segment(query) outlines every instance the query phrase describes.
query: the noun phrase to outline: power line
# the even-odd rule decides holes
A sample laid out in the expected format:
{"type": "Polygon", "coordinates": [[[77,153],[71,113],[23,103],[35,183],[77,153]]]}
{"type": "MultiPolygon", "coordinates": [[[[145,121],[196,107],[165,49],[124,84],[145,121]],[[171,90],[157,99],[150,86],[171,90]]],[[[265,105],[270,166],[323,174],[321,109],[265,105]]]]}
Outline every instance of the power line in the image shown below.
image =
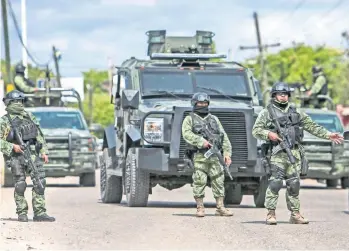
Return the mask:
{"type": "Polygon", "coordinates": [[[331,12],[332,12],[340,6],[344,1],[345,0],[340,0],[333,6],[334,7],[327,12],[325,13],[321,16],[323,18],[331,14],[331,12]]]}
{"type": "Polygon", "coordinates": [[[273,32],[278,28],[284,23],[292,18],[293,16],[296,12],[307,0],[300,0],[298,3],[293,9],[287,17],[285,18],[280,22],[278,24],[275,28],[270,31],[269,30],[269,34],[273,32]]]}
{"type": "Polygon", "coordinates": [[[14,23],[16,32],[23,47],[26,51],[28,55],[28,56],[33,62],[36,66],[41,67],[46,67],[50,63],[52,59],[51,59],[45,64],[38,63],[29,51],[27,47],[25,45],[23,41],[23,39],[21,35],[20,29],[14,11],[12,7],[11,0],[9,0],[7,1],[10,12],[11,17],[13,22],[14,23]]]}
{"type": "MultiPolygon", "coordinates": [[[[331,9],[324,13],[320,16],[322,18],[327,17],[329,15],[336,9],[345,1],[343,0],[339,0],[331,9]]],[[[305,26],[312,16],[309,16],[303,23],[303,27],[305,26]]]]}

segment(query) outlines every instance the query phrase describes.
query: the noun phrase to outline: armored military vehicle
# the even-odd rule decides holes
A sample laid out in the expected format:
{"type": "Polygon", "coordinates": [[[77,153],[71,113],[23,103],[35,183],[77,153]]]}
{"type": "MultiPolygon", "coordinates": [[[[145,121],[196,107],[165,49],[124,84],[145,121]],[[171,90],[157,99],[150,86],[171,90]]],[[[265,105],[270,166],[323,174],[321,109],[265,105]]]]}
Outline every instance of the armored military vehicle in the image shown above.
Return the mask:
{"type": "Polygon", "coordinates": [[[104,203],[120,203],[124,194],[126,195],[127,205],[131,207],[147,206],[148,197],[152,192],[152,188],[158,185],[169,190],[176,189],[191,183],[193,170],[188,163],[185,154],[186,144],[181,135],[181,125],[184,117],[192,111],[190,101],[193,93],[200,91],[208,93],[211,97],[210,112],[219,118],[232,144],[232,163],[229,168],[233,181],[226,179],[226,194],[225,203],[239,205],[244,195],[253,195],[256,207],[263,207],[267,181],[266,172],[259,159],[260,150],[257,146],[258,142],[252,135],[252,128],[258,112],[263,108],[259,105],[259,94],[254,77],[249,69],[236,62],[222,61],[227,56],[214,53],[212,45],[214,33],[207,31],[197,31],[194,37],[175,37],[166,35],[166,30],[147,31],[148,41],[148,55],[150,59],[143,60],[132,57],[126,60],[118,68],[113,83],[111,100],[115,107],[115,124],[105,128],[103,144],[103,162],[101,166],[101,198],[104,203]]]}
{"type": "MultiPolygon", "coordinates": [[[[97,154],[93,136],[90,132],[83,115],[81,101],[79,93],[73,89],[53,88],[49,90],[43,88],[38,90],[35,94],[25,94],[28,99],[26,103],[27,107],[26,110],[32,113],[39,122],[47,143],[49,152],[49,163],[44,165],[47,177],[55,177],[76,176],[80,177],[80,185],[85,186],[95,186],[95,170],[97,163],[97,154]],[[72,99],[78,100],[79,108],[65,107],[72,99]]],[[[3,186],[13,186],[13,180],[9,169],[5,167],[3,186]]]]}

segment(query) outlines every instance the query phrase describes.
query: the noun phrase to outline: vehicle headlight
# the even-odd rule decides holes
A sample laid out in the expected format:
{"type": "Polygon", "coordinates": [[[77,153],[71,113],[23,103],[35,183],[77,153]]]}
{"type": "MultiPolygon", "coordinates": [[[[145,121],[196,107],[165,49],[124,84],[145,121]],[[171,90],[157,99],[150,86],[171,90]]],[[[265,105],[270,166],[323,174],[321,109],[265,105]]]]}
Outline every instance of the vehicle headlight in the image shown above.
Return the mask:
{"type": "Polygon", "coordinates": [[[162,118],[146,118],[144,122],[144,136],[147,141],[152,142],[160,142],[164,141],[164,119],[162,118]]]}

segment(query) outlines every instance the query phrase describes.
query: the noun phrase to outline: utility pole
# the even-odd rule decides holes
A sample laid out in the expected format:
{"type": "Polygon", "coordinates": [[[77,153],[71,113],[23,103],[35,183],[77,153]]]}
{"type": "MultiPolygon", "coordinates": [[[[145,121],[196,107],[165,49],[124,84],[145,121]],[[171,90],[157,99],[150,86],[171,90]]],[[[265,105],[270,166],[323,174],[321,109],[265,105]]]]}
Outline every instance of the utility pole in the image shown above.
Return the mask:
{"type": "Polygon", "coordinates": [[[347,50],[346,50],[348,58],[349,56],[349,33],[346,31],[345,31],[341,34],[342,36],[342,37],[346,39],[348,46],[347,50]]]}
{"type": "Polygon", "coordinates": [[[114,70],[114,66],[111,59],[112,58],[108,58],[108,85],[109,93],[110,97],[112,94],[114,97],[115,93],[112,93],[112,86],[113,76],[114,70]]]}
{"type": "Polygon", "coordinates": [[[21,0],[21,19],[22,35],[21,33],[23,43],[22,52],[22,65],[26,67],[25,72],[25,76],[27,79],[28,75],[28,57],[26,49],[27,47],[27,34],[26,15],[26,0],[21,0]]]}
{"type": "Polygon", "coordinates": [[[281,45],[280,43],[271,44],[267,44],[263,45],[262,43],[260,31],[258,18],[258,14],[254,11],[253,16],[255,25],[257,40],[258,45],[256,46],[239,46],[240,50],[257,49],[259,50],[259,57],[261,69],[261,82],[263,90],[263,91],[267,89],[268,87],[268,74],[266,58],[267,48],[272,47],[277,47],[281,45]]]}
{"type": "Polygon", "coordinates": [[[60,74],[58,61],[59,59],[58,60],[59,54],[58,56],[59,51],[55,48],[55,46],[52,47],[53,52],[53,56],[55,67],[56,73],[56,77],[58,85],[58,87],[62,87],[61,84],[61,78],[60,74]]]}
{"type": "Polygon", "coordinates": [[[5,52],[6,70],[7,74],[6,75],[7,77],[5,86],[6,86],[12,82],[11,64],[10,55],[9,35],[8,31],[7,12],[7,8],[6,4],[7,4],[6,0],[1,0],[2,10],[2,14],[3,30],[4,40],[5,52]]]}
{"type": "Polygon", "coordinates": [[[88,95],[88,102],[89,112],[88,125],[91,126],[93,122],[93,88],[91,84],[90,83],[85,87],[87,87],[88,95]]]}

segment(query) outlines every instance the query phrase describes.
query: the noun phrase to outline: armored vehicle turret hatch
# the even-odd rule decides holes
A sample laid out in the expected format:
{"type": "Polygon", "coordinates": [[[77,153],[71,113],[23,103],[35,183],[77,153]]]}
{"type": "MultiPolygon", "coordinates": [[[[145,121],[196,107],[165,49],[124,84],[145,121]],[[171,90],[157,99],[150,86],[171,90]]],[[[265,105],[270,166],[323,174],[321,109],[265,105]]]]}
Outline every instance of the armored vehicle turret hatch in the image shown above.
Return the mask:
{"type": "Polygon", "coordinates": [[[258,156],[257,141],[252,135],[252,129],[256,116],[255,110],[261,110],[259,99],[260,95],[251,71],[239,63],[223,61],[215,62],[211,59],[225,59],[225,55],[212,53],[212,33],[198,31],[196,37],[166,37],[165,31],[150,31],[148,35],[148,54],[151,59],[145,60],[132,57],[124,61],[119,67],[112,86],[112,101],[115,107],[115,124],[105,128],[103,144],[103,160],[101,164],[101,198],[104,203],[120,203],[123,192],[126,196],[128,206],[146,206],[153,187],[159,185],[170,190],[178,188],[191,183],[193,170],[189,166],[185,154],[186,144],[181,135],[181,125],[183,120],[192,110],[190,100],[193,94],[199,91],[208,93],[211,97],[210,112],[219,118],[232,144],[232,163],[229,168],[234,180],[226,179],[226,203],[239,205],[244,194],[254,196],[256,206],[263,207],[265,191],[267,187],[266,173],[258,156]]]}

